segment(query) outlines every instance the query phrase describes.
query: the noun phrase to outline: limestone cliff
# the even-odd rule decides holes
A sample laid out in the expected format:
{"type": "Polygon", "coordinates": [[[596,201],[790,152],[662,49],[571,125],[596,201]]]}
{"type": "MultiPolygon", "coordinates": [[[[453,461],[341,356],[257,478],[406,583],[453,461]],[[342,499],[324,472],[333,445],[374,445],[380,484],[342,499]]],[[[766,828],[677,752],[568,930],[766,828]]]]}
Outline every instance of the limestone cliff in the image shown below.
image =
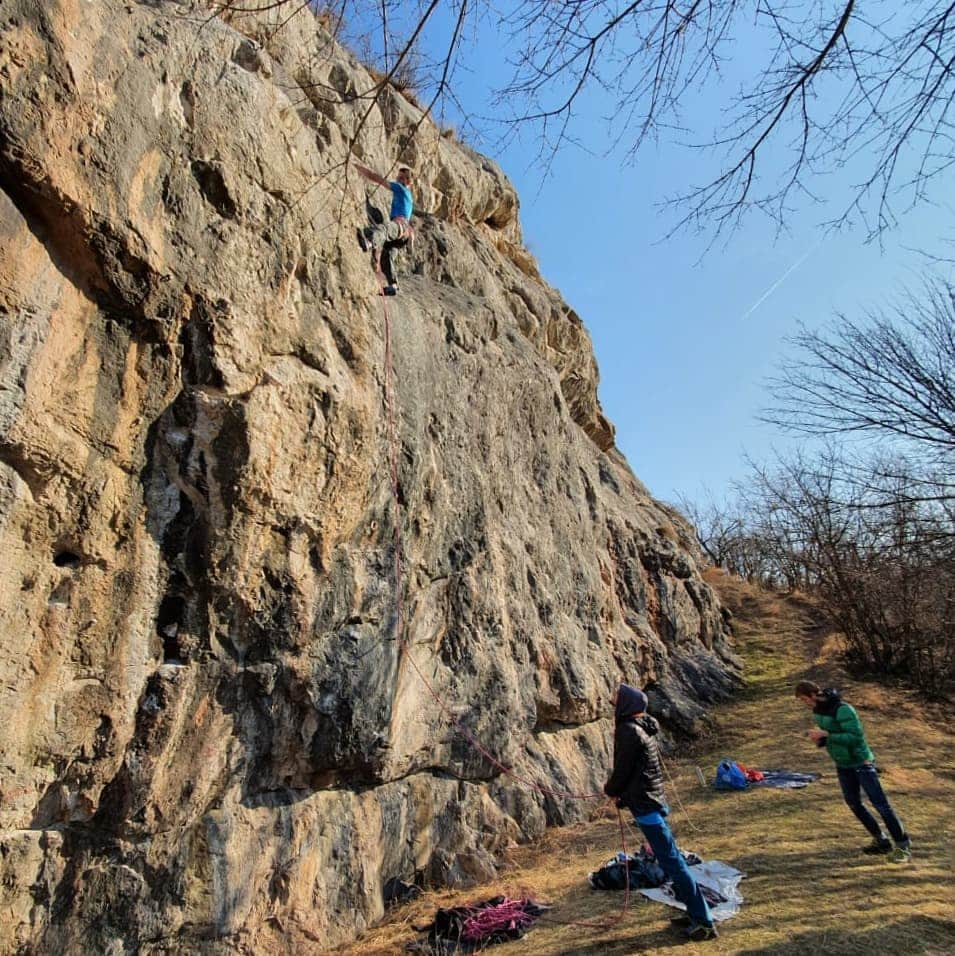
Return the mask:
{"type": "Polygon", "coordinates": [[[510,781],[459,736],[410,665],[409,655],[468,728],[523,774],[550,787],[597,790],[607,769],[609,692],[621,677],[650,686],[655,712],[687,729],[730,684],[733,665],[720,607],[698,573],[689,527],[642,488],[619,453],[596,398],[597,369],[584,325],[540,275],[521,241],[516,194],[497,166],[438,130],[393,90],[368,99],[373,80],[307,10],[222,18],[180,2],[4,0],[0,8],[0,952],[33,953],[301,953],[342,940],[381,914],[386,879],[464,880],[490,873],[496,849],[587,813],[587,804],[542,795],[510,781]],[[401,297],[391,301],[400,509],[394,508],[389,477],[382,302],[354,234],[385,201],[348,167],[349,150],[375,169],[407,162],[417,174],[418,236],[401,297]],[[392,578],[395,521],[401,522],[405,562],[399,594],[392,578]],[[394,641],[400,599],[407,645],[394,641]]]}

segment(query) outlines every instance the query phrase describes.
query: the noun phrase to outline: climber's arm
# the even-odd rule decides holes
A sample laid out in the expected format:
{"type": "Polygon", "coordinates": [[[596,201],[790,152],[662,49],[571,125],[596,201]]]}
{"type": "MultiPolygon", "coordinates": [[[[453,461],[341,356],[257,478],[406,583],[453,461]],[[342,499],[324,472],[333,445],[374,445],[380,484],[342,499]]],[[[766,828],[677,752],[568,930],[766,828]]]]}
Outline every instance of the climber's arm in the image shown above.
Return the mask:
{"type": "Polygon", "coordinates": [[[373,171],[357,163],[354,164],[358,172],[367,179],[381,186],[389,186],[389,182],[373,171]]]}

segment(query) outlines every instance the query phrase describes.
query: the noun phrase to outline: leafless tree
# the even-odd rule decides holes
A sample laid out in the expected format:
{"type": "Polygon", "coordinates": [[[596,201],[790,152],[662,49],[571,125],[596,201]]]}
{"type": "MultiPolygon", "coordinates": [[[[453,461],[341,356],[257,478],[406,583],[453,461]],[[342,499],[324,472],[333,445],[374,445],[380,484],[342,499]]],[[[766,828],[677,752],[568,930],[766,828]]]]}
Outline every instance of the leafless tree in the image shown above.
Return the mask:
{"type": "Polygon", "coordinates": [[[847,661],[862,671],[899,676],[939,695],[955,688],[955,505],[947,474],[928,472],[921,462],[876,452],[867,461],[835,445],[780,456],[770,465],[750,463],[750,475],[736,486],[734,497],[716,506],[711,499],[703,507],[684,501],[681,506],[700,526],[700,538],[714,563],[735,574],[766,586],[811,592],[844,636],[847,661]]]}
{"type": "Polygon", "coordinates": [[[512,81],[501,92],[517,105],[512,123],[538,122],[551,145],[557,148],[572,129],[575,110],[592,86],[613,96],[616,135],[633,152],[651,137],[680,123],[682,105],[704,85],[717,83],[741,48],[751,60],[738,95],[723,106],[724,123],[708,144],[722,151],[722,168],[710,180],[679,197],[687,222],[716,223],[717,230],[757,207],[781,222],[796,194],[813,191],[816,174],[861,158],[858,185],[837,219],[856,211],[870,214],[869,227],[875,233],[893,222],[892,199],[900,188],[908,201],[921,199],[932,182],[946,173],[952,161],[952,123],[949,110],[955,85],[955,4],[933,0],[872,0],[864,5],[853,0],[638,0],[628,3],[594,0],[523,0],[508,20],[525,38],[512,81]],[[781,164],[769,154],[773,142],[789,156],[781,164]]]}
{"type": "Polygon", "coordinates": [[[692,524],[699,544],[707,558],[716,566],[729,569],[735,551],[737,539],[743,529],[743,517],[734,510],[733,504],[726,502],[718,503],[712,494],[707,491],[704,502],[698,503],[686,496],[680,496],[677,503],[678,510],[686,516],[692,524]]]}
{"type": "MultiPolygon", "coordinates": [[[[242,30],[244,20],[266,21],[268,37],[273,38],[296,17],[313,17],[324,33],[313,49],[303,50],[301,68],[296,71],[295,88],[303,104],[307,101],[321,109],[323,104],[357,103],[360,110],[349,134],[345,155],[351,154],[372,116],[395,90],[416,104],[421,112],[416,121],[400,131],[405,145],[412,143],[422,125],[432,119],[436,108],[446,100],[454,101],[452,79],[467,22],[470,0],[420,0],[412,5],[398,0],[190,0],[206,19],[218,16],[242,30]],[[320,68],[334,52],[335,44],[341,44],[364,57],[368,78],[366,84],[339,89],[323,78],[325,71],[320,68]],[[422,40],[440,7],[452,8],[454,14],[440,53],[428,60],[422,54],[422,40]]],[[[296,197],[297,201],[333,174],[341,177],[339,184],[347,184],[351,166],[345,157],[296,197]]],[[[340,189],[337,219],[341,224],[348,191],[340,189]]],[[[395,155],[392,167],[383,173],[388,176],[400,165],[401,157],[395,155]]]]}
{"type": "MultiPolygon", "coordinates": [[[[657,0],[440,0],[399,3],[394,0],[337,0],[319,5],[333,10],[337,19],[380,31],[384,72],[401,71],[412,37],[421,37],[438,5],[446,7],[455,26],[449,42],[426,41],[434,54],[423,95],[435,103],[454,94],[454,66],[481,57],[481,48],[466,43],[471,26],[490,13],[497,19],[503,44],[515,47],[512,76],[496,88],[496,117],[514,131],[532,126],[539,132],[543,154],[551,154],[577,135],[575,121],[587,97],[599,92],[609,104],[610,139],[632,157],[649,139],[681,132],[684,110],[701,89],[735,89],[715,112],[720,119],[693,144],[715,152],[711,175],[674,198],[682,223],[723,231],[757,208],[782,223],[798,198],[817,193],[821,174],[850,168],[856,177],[832,221],[840,222],[859,214],[873,235],[895,222],[895,210],[921,201],[941,183],[955,160],[951,109],[955,83],[955,0],[657,0]]],[[[315,5],[313,0],[221,0],[227,8],[288,6],[292,11],[315,5]]]]}
{"type": "Polygon", "coordinates": [[[901,460],[886,470],[880,463],[864,481],[831,449],[813,456],[795,455],[778,461],[773,467],[753,467],[750,507],[763,531],[767,551],[775,554],[775,561],[801,567],[803,577],[845,636],[848,660],[866,671],[904,676],[931,691],[945,692],[955,679],[955,510],[943,491],[933,497],[925,494],[928,478],[901,460]],[[892,477],[872,478],[881,471],[892,477]]]}
{"type": "MultiPolygon", "coordinates": [[[[909,294],[889,312],[873,312],[861,323],[840,315],[834,326],[821,332],[804,330],[793,340],[798,354],[783,366],[780,375],[769,383],[776,402],[764,415],[765,420],[796,432],[814,436],[857,435],[904,444],[908,452],[955,473],[955,343],[955,291],[947,284],[928,282],[920,295],[909,294]]],[[[891,464],[881,464],[875,477],[891,478],[891,464]]],[[[955,486],[948,485],[948,491],[955,494],[955,486]]]]}
{"type": "Polygon", "coordinates": [[[690,521],[694,528],[699,545],[712,564],[748,581],[769,586],[787,586],[790,590],[800,585],[800,574],[789,566],[765,518],[755,507],[743,491],[719,501],[708,491],[701,503],[681,495],[677,507],[690,521]]]}
{"type": "Polygon", "coordinates": [[[314,16],[324,25],[331,41],[342,43],[359,55],[372,70],[373,82],[366,88],[343,93],[328,85],[321,92],[331,100],[344,101],[366,100],[373,104],[384,87],[391,86],[400,91],[417,94],[428,103],[422,108],[425,115],[446,99],[455,100],[451,81],[461,49],[470,9],[468,0],[424,0],[411,4],[396,0],[201,0],[216,14],[238,22],[244,17],[279,11],[288,12],[275,23],[274,32],[280,30],[293,18],[301,15],[314,16]],[[438,51],[429,57],[424,55],[423,40],[441,8],[452,10],[451,28],[443,43],[433,47],[438,51]]]}

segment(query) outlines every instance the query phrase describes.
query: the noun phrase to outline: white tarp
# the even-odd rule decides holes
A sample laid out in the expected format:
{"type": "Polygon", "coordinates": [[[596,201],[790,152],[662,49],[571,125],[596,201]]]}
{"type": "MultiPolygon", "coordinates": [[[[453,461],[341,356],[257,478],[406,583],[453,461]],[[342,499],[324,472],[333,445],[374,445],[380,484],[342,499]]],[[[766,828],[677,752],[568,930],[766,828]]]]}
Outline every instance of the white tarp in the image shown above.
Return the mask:
{"type": "MultiPolygon", "coordinates": [[[[725,902],[709,905],[714,921],[725,920],[737,914],[743,899],[738,887],[739,881],[745,877],[744,873],[720,861],[712,860],[688,867],[698,884],[714,891],[724,898],[725,902]]],[[[672,893],[672,884],[668,883],[661,887],[639,890],[642,894],[650,899],[685,910],[685,905],[676,900],[672,893]]]]}

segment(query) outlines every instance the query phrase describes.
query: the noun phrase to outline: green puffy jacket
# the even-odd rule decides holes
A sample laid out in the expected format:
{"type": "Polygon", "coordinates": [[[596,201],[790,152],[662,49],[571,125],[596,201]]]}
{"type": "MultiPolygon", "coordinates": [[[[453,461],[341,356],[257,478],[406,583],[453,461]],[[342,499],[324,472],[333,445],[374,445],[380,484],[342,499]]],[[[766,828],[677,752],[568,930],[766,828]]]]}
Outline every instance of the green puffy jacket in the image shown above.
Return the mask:
{"type": "Polygon", "coordinates": [[[867,742],[861,722],[854,708],[849,704],[841,703],[832,715],[815,713],[815,721],[819,728],[827,733],[826,744],[827,751],[838,767],[855,768],[865,763],[874,761],[874,755],[867,742]]]}

